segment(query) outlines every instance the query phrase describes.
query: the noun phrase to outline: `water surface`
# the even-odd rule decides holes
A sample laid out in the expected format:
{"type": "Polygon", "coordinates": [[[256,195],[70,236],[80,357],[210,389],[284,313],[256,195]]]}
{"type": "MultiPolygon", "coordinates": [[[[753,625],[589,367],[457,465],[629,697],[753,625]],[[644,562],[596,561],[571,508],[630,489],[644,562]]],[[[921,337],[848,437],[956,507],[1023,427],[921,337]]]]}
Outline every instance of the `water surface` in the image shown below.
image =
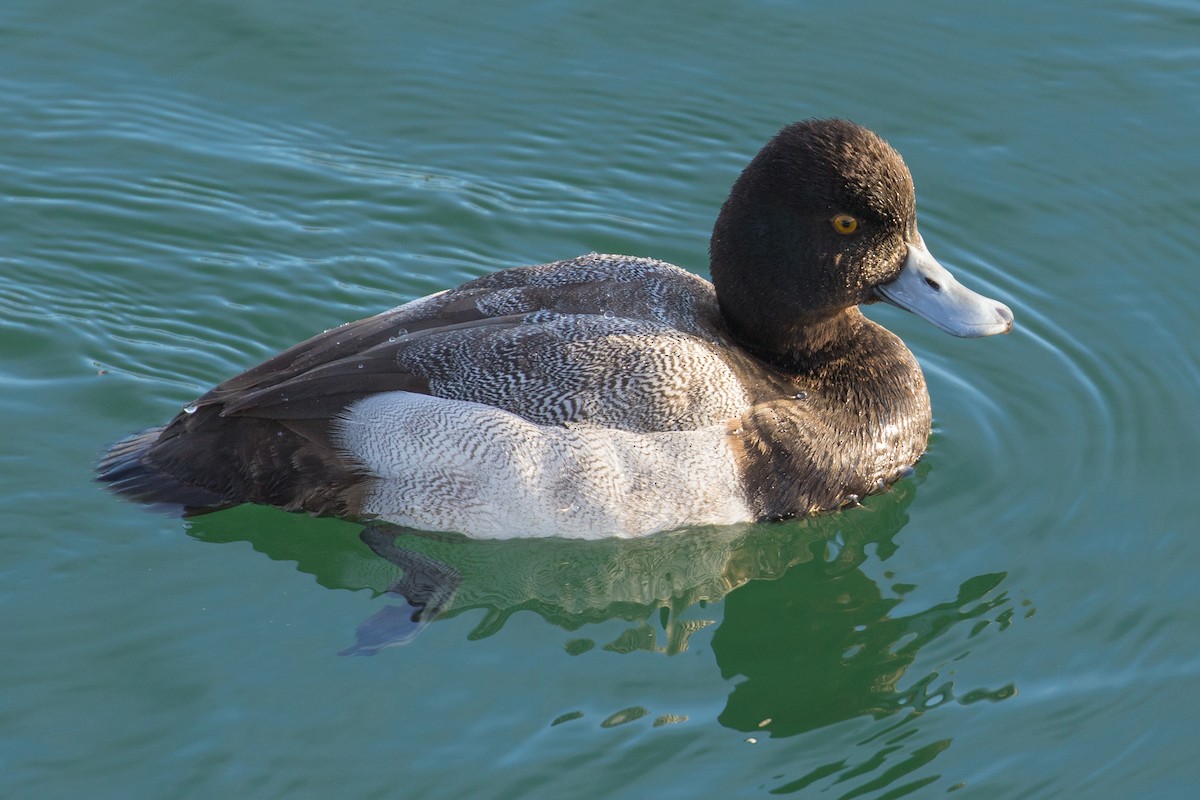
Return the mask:
{"type": "Polygon", "coordinates": [[[1198,249],[1200,13],[1187,2],[1099,2],[821,6],[801,3],[451,2],[427,8],[394,3],[238,2],[17,2],[0,10],[0,482],[0,650],[0,795],[31,798],[382,797],[926,797],[958,790],[984,797],[1186,797],[1197,783],[1199,501],[1188,485],[1196,451],[1198,249]],[[786,121],[844,115],[880,132],[905,155],[917,184],[922,231],[933,252],[965,282],[1013,307],[1018,326],[1010,337],[960,342],[893,308],[868,312],[908,341],[926,369],[936,416],[930,451],[913,477],[858,509],[813,520],[671,534],[643,541],[479,543],[406,535],[397,544],[451,566],[462,580],[444,614],[406,644],[351,658],[358,625],[394,601],[381,594],[397,572],[358,541],[359,526],[247,507],[184,522],[113,499],[91,482],[92,462],[110,441],[166,418],[214,383],[313,333],[496,269],[602,251],[658,257],[705,274],[708,230],[729,186],[749,157],[786,121]]]}

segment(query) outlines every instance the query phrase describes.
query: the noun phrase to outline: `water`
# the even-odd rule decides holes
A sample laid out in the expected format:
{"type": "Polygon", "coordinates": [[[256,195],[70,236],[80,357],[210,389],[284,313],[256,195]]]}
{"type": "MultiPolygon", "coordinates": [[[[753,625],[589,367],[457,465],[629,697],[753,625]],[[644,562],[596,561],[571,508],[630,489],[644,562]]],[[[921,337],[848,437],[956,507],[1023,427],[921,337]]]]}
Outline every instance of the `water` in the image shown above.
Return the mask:
{"type": "Polygon", "coordinates": [[[1199,654],[1194,421],[1200,375],[1193,309],[1197,297],[1200,16],[1191,2],[1103,2],[818,6],[772,2],[662,4],[553,2],[335,5],[311,2],[17,2],[0,10],[0,432],[0,605],[0,796],[29,798],[384,797],[904,797],[1174,797],[1194,790],[1199,654]],[[397,573],[359,542],[357,526],[244,507],[186,523],[112,499],[90,481],[91,463],[110,441],[168,417],[214,383],[312,333],[501,267],[604,251],[654,256],[705,272],[708,228],[738,169],[781,124],[800,117],[838,115],[876,128],[904,154],[916,178],[922,230],[934,254],[969,285],[1012,306],[1018,326],[1010,337],[959,342],[892,308],[869,312],[904,337],[925,366],[936,414],[930,454],[896,490],[834,517],[622,542],[471,543],[403,537],[400,544],[452,565],[462,581],[442,618],[371,657],[341,657],[397,573]]]}

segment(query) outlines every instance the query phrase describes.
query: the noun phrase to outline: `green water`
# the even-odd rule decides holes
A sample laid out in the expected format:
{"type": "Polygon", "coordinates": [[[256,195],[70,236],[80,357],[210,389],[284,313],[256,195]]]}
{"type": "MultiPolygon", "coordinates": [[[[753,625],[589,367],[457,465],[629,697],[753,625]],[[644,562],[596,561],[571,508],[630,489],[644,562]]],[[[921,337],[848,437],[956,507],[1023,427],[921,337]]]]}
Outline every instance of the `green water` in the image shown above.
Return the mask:
{"type": "Polygon", "coordinates": [[[811,3],[370,2],[9,0],[0,15],[0,797],[21,798],[903,797],[1190,797],[1199,779],[1200,657],[1197,450],[1200,132],[1200,11],[1193,2],[811,3]],[[922,231],[933,252],[970,286],[1010,304],[1018,322],[1012,336],[962,342],[892,308],[870,309],[922,359],[934,401],[935,435],[916,475],[861,508],[816,520],[675,534],[634,542],[468,542],[403,536],[408,548],[453,565],[463,580],[447,611],[406,646],[344,658],[360,622],[381,610],[395,570],[360,544],[356,525],[245,507],[184,523],[111,498],[91,481],[91,463],[110,441],[166,418],[212,384],[313,333],[501,267],[604,251],[659,257],[704,273],[709,226],[739,168],[782,123],[809,116],[846,116],[878,130],[904,154],[916,178],[922,231]]]}

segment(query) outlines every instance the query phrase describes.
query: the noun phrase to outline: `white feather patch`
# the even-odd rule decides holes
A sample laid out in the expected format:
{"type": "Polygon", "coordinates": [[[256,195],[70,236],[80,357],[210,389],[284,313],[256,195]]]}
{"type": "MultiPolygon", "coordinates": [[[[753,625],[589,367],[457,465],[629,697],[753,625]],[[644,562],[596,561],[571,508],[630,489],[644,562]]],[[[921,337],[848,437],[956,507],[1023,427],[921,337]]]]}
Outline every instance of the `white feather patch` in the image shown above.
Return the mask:
{"type": "Polygon", "coordinates": [[[715,425],[692,431],[636,433],[580,424],[565,426],[539,425],[492,406],[405,392],[389,392],[368,397],[350,406],[335,425],[334,438],[340,448],[375,477],[362,512],[397,524],[429,530],[451,530],[482,538],[553,536],[585,538],[632,537],[689,525],[728,524],[752,520],[724,425],[715,425]]]}

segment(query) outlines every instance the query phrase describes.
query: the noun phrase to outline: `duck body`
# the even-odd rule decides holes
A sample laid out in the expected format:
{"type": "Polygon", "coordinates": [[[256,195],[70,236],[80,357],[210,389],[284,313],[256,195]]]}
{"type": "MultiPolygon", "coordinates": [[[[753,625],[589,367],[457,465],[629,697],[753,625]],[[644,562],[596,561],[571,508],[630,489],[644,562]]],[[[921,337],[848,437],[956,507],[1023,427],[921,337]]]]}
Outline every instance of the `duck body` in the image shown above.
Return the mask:
{"type": "Polygon", "coordinates": [[[930,404],[919,365],[900,339],[862,315],[857,304],[888,298],[963,336],[1007,331],[1012,317],[1005,307],[962,289],[928,255],[916,232],[910,179],[898,156],[874,134],[847,122],[829,121],[789,126],[747,167],[718,218],[711,247],[714,284],[661,260],[596,254],[544,265],[507,269],[318,335],[210,390],[162,426],[116,443],[99,464],[100,479],[128,497],[198,513],[247,502],[489,538],[638,536],[673,528],[788,517],[835,509],[890,486],[923,454],[930,429],[930,404]],[[930,282],[963,293],[946,311],[903,293],[928,291],[930,282]],[[848,145],[866,149],[850,160],[863,174],[842,175],[848,145]],[[839,231],[845,217],[855,220],[854,232],[839,231]],[[902,281],[906,268],[926,271],[902,281]]]}

